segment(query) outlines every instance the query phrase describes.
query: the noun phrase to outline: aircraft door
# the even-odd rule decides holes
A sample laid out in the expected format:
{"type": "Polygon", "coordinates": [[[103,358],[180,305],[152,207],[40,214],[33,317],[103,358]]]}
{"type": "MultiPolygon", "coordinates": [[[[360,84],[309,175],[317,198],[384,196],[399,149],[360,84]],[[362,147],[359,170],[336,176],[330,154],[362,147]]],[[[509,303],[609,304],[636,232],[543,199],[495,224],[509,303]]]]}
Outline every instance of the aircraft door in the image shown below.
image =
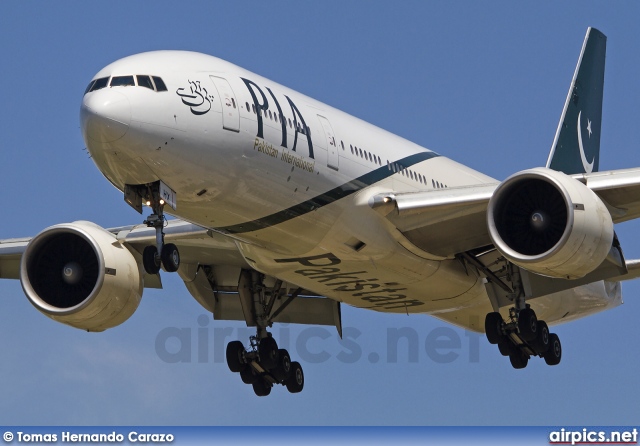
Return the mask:
{"type": "Polygon", "coordinates": [[[226,79],[212,75],[210,77],[216,88],[221,102],[222,112],[223,128],[230,131],[239,132],[240,115],[239,114],[239,107],[232,89],[229,83],[226,79]]]}
{"type": "Polygon", "coordinates": [[[327,143],[327,151],[328,155],[327,162],[327,166],[337,171],[339,167],[339,155],[338,151],[337,142],[332,128],[327,118],[322,116],[318,115],[318,118],[321,124],[326,137],[327,143]]]}

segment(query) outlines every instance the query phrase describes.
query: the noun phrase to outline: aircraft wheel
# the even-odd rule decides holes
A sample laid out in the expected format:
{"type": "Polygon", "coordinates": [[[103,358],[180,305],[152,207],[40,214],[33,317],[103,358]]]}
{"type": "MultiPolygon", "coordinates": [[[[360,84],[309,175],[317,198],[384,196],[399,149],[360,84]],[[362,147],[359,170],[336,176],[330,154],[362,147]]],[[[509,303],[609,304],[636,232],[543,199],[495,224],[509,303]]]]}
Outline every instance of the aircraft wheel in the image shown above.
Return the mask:
{"type": "Polygon", "coordinates": [[[291,373],[286,383],[287,390],[291,393],[298,393],[303,390],[304,384],[304,376],[301,365],[297,362],[291,362],[291,373]]]}
{"type": "Polygon", "coordinates": [[[520,335],[524,341],[532,341],[536,339],[538,327],[537,323],[537,319],[534,311],[529,308],[520,311],[518,317],[518,326],[520,335]]]}
{"type": "Polygon", "coordinates": [[[504,337],[502,333],[502,329],[503,319],[499,312],[493,312],[487,314],[485,320],[485,332],[489,343],[494,344],[498,344],[504,337]]]}
{"type": "Polygon", "coordinates": [[[516,369],[524,369],[527,365],[529,360],[529,356],[521,352],[518,348],[514,348],[512,352],[510,353],[509,358],[512,366],[516,369]]]}
{"type": "Polygon", "coordinates": [[[253,389],[255,394],[260,397],[269,395],[271,391],[271,386],[268,385],[264,380],[265,379],[258,379],[252,383],[253,389]]]}
{"type": "Polygon", "coordinates": [[[252,367],[248,365],[247,365],[240,370],[240,376],[243,383],[251,385],[255,383],[258,378],[253,371],[252,367]]]}
{"type": "Polygon", "coordinates": [[[277,342],[271,336],[261,339],[258,349],[259,354],[260,358],[260,363],[265,369],[270,370],[274,369],[277,365],[278,355],[279,351],[278,349],[277,342]]]}
{"type": "Polygon", "coordinates": [[[272,373],[277,380],[281,383],[286,382],[289,377],[291,373],[291,359],[289,354],[286,349],[278,349],[278,357],[277,364],[273,370],[272,373]]]}
{"type": "Polygon", "coordinates": [[[146,246],[143,251],[143,265],[145,270],[147,274],[153,275],[157,274],[160,270],[160,263],[157,259],[157,248],[154,246],[146,246]]]}
{"type": "Polygon", "coordinates": [[[511,352],[514,348],[509,340],[506,339],[501,341],[498,344],[498,348],[502,356],[509,356],[511,352]]]}
{"type": "Polygon", "coordinates": [[[163,246],[161,256],[162,260],[162,264],[167,272],[174,272],[178,270],[180,263],[180,257],[179,252],[177,248],[174,244],[170,243],[163,246]]]}
{"type": "Polygon", "coordinates": [[[531,341],[531,345],[538,355],[544,355],[548,351],[550,343],[550,337],[549,330],[547,324],[543,321],[538,321],[537,324],[538,325],[537,330],[538,333],[535,339],[531,341]]]}
{"type": "Polygon", "coordinates": [[[241,359],[244,348],[242,342],[238,341],[232,341],[227,344],[226,352],[226,356],[227,364],[231,372],[239,372],[242,370],[243,366],[241,359]]]}
{"type": "Polygon", "coordinates": [[[556,365],[560,363],[562,355],[562,349],[561,344],[559,338],[554,332],[549,335],[549,347],[547,351],[544,355],[545,362],[549,365],[556,365]]]}

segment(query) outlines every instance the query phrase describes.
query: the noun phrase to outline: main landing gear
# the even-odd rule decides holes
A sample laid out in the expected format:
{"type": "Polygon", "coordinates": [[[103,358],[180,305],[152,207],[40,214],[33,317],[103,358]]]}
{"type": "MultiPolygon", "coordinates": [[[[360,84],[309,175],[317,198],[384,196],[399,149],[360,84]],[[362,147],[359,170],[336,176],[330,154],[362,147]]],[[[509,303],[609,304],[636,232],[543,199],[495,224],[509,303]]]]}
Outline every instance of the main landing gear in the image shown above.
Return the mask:
{"type": "Polygon", "coordinates": [[[250,337],[250,348],[246,351],[241,341],[232,341],[227,345],[226,356],[228,367],[233,372],[239,373],[242,381],[246,384],[252,385],[254,392],[257,396],[266,396],[270,394],[272,387],[276,384],[284,385],[290,393],[297,393],[303,390],[304,384],[304,376],[301,365],[297,362],[292,362],[287,349],[279,349],[275,340],[269,335],[261,340],[256,336],[250,337]]]}
{"type": "Polygon", "coordinates": [[[300,393],[304,386],[304,375],[301,365],[297,362],[292,362],[288,350],[279,348],[276,341],[266,329],[272,325],[273,321],[298,295],[300,289],[290,295],[277,309],[273,310],[276,299],[283,297],[282,281],[277,280],[272,287],[265,286],[263,275],[255,271],[247,270],[242,270],[239,281],[238,290],[247,325],[256,327],[256,335],[250,337],[250,346],[246,349],[241,341],[233,341],[228,344],[226,350],[226,358],[229,369],[235,373],[239,373],[242,381],[246,384],[252,385],[254,392],[257,396],[265,396],[269,395],[274,385],[279,384],[285,386],[290,393],[300,393]]]}
{"type": "Polygon", "coordinates": [[[178,270],[180,263],[180,256],[177,248],[173,243],[164,244],[164,228],[166,221],[163,211],[165,203],[165,200],[160,197],[159,189],[150,186],[146,198],[146,205],[150,206],[153,212],[144,222],[147,226],[155,228],[156,236],[156,244],[145,247],[143,254],[143,264],[145,271],[149,274],[158,274],[162,265],[167,272],[174,272],[178,270]]]}
{"type": "Polygon", "coordinates": [[[488,341],[492,344],[497,344],[501,354],[509,357],[512,366],[518,370],[526,367],[531,356],[538,356],[543,358],[548,365],[556,365],[560,363],[562,354],[562,349],[560,341],[557,335],[549,332],[547,324],[543,321],[537,319],[534,310],[527,304],[525,308],[519,310],[511,308],[509,314],[509,322],[504,321],[500,313],[494,312],[487,314],[485,321],[485,330],[488,341]]]}

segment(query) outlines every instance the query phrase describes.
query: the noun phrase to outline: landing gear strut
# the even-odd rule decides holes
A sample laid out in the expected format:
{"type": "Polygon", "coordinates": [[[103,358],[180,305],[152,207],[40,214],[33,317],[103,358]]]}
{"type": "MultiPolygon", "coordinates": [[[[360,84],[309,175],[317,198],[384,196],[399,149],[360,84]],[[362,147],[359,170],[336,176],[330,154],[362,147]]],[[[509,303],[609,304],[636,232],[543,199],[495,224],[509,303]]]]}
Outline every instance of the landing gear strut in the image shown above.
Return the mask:
{"type": "Polygon", "coordinates": [[[143,254],[143,264],[145,271],[149,274],[158,274],[162,265],[167,272],[174,272],[178,270],[180,263],[180,256],[177,248],[173,243],[164,244],[164,228],[166,221],[163,210],[166,203],[160,194],[160,185],[154,183],[147,186],[145,197],[145,204],[151,208],[153,212],[147,218],[143,223],[150,227],[155,228],[156,236],[156,244],[145,247],[143,254]]]}
{"type": "Polygon", "coordinates": [[[162,265],[167,272],[174,272],[178,270],[180,263],[180,257],[177,247],[173,244],[164,244],[164,229],[166,221],[164,214],[164,206],[169,205],[172,209],[176,210],[176,192],[159,180],[152,183],[140,184],[125,184],[124,193],[125,202],[142,215],[143,204],[151,208],[152,212],[143,223],[151,228],[155,228],[156,245],[148,246],[143,250],[143,265],[147,274],[157,275],[162,265]]]}
{"type": "Polygon", "coordinates": [[[531,356],[538,356],[543,358],[548,365],[556,365],[560,363],[562,354],[562,349],[560,341],[557,335],[549,332],[548,326],[544,321],[538,320],[534,311],[527,305],[518,311],[515,307],[510,309],[509,322],[504,321],[500,313],[494,312],[487,314],[485,321],[485,330],[488,341],[492,344],[497,344],[502,355],[508,356],[513,367],[517,369],[525,368],[531,356]]]}
{"type": "Polygon", "coordinates": [[[272,324],[275,317],[296,297],[300,290],[293,293],[276,311],[272,311],[275,301],[282,293],[282,281],[277,281],[269,290],[263,283],[264,277],[255,271],[242,270],[238,287],[247,325],[256,327],[256,335],[250,337],[250,344],[246,350],[241,341],[233,341],[228,344],[226,350],[226,361],[231,372],[239,373],[242,381],[246,384],[252,385],[254,392],[257,396],[265,396],[269,395],[274,385],[279,384],[285,386],[290,393],[300,393],[304,386],[304,375],[301,365],[297,362],[292,362],[288,350],[279,348],[276,341],[267,330],[272,324]]]}

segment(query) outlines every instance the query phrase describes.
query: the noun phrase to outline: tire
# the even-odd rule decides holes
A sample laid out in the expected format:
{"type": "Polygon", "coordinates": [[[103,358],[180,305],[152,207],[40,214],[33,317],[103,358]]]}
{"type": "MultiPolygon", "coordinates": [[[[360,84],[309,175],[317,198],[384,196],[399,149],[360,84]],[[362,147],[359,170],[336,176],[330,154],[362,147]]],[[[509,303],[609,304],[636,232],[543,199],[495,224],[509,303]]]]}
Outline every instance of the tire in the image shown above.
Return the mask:
{"type": "Polygon", "coordinates": [[[532,347],[538,355],[544,355],[548,351],[550,343],[550,337],[549,330],[547,324],[543,321],[538,321],[537,324],[538,325],[537,330],[538,333],[535,339],[530,343],[532,347]]]}
{"type": "Polygon", "coordinates": [[[238,341],[233,341],[227,344],[226,352],[226,356],[227,364],[231,372],[237,373],[241,371],[244,365],[241,359],[244,348],[242,342],[238,341]]]}
{"type": "Polygon", "coordinates": [[[260,359],[260,363],[262,367],[270,371],[275,368],[278,364],[278,355],[279,351],[278,349],[277,342],[271,336],[261,339],[258,349],[260,359]]]}
{"type": "Polygon", "coordinates": [[[240,371],[240,376],[243,383],[251,385],[255,383],[258,378],[253,371],[252,367],[249,365],[244,366],[240,371]]]}
{"type": "Polygon", "coordinates": [[[502,356],[509,356],[513,350],[513,346],[509,340],[506,339],[498,343],[498,348],[502,356]]]}
{"type": "Polygon", "coordinates": [[[521,352],[519,349],[515,348],[509,356],[510,362],[514,369],[524,369],[527,365],[529,360],[529,356],[521,352]]]}
{"type": "Polygon", "coordinates": [[[490,344],[499,344],[504,338],[502,331],[503,317],[497,312],[487,313],[485,320],[485,332],[488,340],[490,344]]]}
{"type": "Polygon", "coordinates": [[[560,363],[562,356],[562,349],[561,344],[559,338],[554,332],[549,335],[549,347],[547,351],[543,356],[545,361],[548,365],[556,365],[560,363]]]}
{"type": "Polygon", "coordinates": [[[143,265],[146,273],[152,275],[158,274],[160,270],[160,263],[156,261],[157,253],[157,248],[154,246],[146,246],[143,251],[143,265]]]}
{"type": "Polygon", "coordinates": [[[537,319],[534,311],[529,308],[520,311],[518,317],[518,328],[522,339],[527,342],[532,341],[537,338],[537,329],[538,331],[537,319]]]}
{"type": "Polygon", "coordinates": [[[253,384],[252,382],[253,389],[255,394],[260,397],[267,396],[270,394],[271,390],[271,386],[268,385],[264,380],[265,379],[257,379],[253,384]]]}
{"type": "Polygon", "coordinates": [[[175,272],[178,270],[180,263],[180,257],[179,252],[177,248],[174,244],[169,243],[164,245],[162,249],[161,257],[164,268],[167,272],[175,272]]]}
{"type": "Polygon", "coordinates": [[[304,374],[301,365],[297,362],[293,362],[291,365],[291,373],[288,379],[285,384],[287,389],[290,393],[297,393],[301,392],[304,386],[304,374]]]}
{"type": "Polygon", "coordinates": [[[278,349],[278,359],[276,367],[272,371],[273,376],[281,383],[285,383],[288,379],[291,373],[291,360],[287,350],[285,349],[278,349]]]}

